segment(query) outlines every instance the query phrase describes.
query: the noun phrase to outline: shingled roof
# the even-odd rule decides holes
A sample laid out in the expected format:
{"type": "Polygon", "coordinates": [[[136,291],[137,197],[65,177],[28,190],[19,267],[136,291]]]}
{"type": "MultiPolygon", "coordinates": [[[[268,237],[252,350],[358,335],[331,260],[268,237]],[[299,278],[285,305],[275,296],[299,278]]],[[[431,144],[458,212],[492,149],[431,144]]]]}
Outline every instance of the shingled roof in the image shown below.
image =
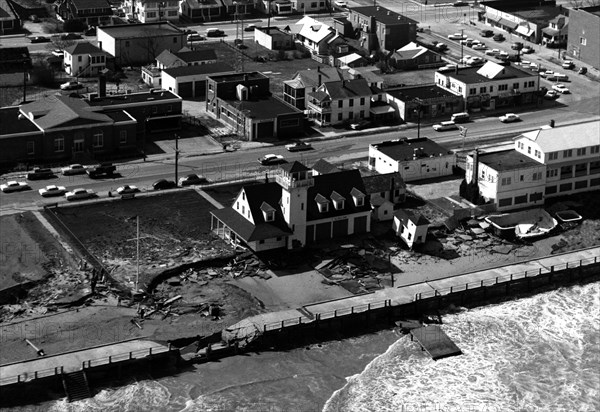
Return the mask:
{"type": "Polygon", "coordinates": [[[102,123],[107,123],[111,124],[114,122],[110,117],[103,113],[99,113],[97,108],[90,107],[86,102],[81,99],[58,95],[55,95],[21,106],[21,112],[27,115],[31,113],[34,118],[33,122],[43,129],[48,129],[61,126],[60,127],[84,125],[102,123]]]}

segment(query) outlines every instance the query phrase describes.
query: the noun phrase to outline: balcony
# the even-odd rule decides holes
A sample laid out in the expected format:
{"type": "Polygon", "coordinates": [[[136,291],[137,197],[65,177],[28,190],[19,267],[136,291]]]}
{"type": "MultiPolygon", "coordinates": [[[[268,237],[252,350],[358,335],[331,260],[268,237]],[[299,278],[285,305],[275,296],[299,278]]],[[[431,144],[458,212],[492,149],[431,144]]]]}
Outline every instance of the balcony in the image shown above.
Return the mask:
{"type": "Polygon", "coordinates": [[[314,178],[309,178],[301,180],[292,179],[291,177],[280,174],[276,176],[276,182],[281,186],[287,189],[314,186],[314,178]]]}

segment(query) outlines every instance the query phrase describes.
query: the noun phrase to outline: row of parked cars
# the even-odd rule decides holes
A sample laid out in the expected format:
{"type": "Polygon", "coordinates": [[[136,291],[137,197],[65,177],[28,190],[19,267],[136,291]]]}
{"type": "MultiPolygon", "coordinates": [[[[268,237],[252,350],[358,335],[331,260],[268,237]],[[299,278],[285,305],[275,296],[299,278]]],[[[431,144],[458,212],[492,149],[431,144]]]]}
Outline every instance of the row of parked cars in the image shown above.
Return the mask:
{"type": "MultiPolygon", "coordinates": [[[[435,131],[442,131],[455,130],[459,129],[459,123],[465,123],[470,121],[470,115],[466,111],[461,113],[456,113],[452,115],[450,121],[443,121],[439,123],[432,126],[435,131]]],[[[522,119],[516,114],[512,113],[508,113],[499,117],[499,120],[503,123],[507,123],[519,121],[522,119]]]]}

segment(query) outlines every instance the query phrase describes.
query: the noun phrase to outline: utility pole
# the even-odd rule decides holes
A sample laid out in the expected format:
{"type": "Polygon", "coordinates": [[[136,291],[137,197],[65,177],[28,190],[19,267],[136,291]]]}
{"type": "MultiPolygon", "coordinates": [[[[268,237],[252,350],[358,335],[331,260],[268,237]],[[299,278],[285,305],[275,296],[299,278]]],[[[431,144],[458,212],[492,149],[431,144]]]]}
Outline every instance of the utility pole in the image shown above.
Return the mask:
{"type": "Polygon", "coordinates": [[[178,184],[178,160],[179,154],[178,143],[179,137],[176,133],[175,135],[175,183],[178,184]]]}
{"type": "Polygon", "coordinates": [[[140,241],[139,220],[139,215],[137,215],[136,218],[137,233],[136,237],[137,241],[137,247],[136,245],[137,251],[137,265],[136,274],[135,289],[135,293],[139,292],[138,291],[139,276],[140,262],[139,257],[140,259],[140,241]]]}
{"type": "Polygon", "coordinates": [[[23,59],[24,57],[23,64],[23,103],[24,105],[27,101],[26,96],[26,86],[27,82],[28,72],[27,67],[28,69],[28,64],[27,55],[23,54],[23,59]]]}
{"type": "Polygon", "coordinates": [[[463,52],[464,42],[463,44],[464,36],[464,29],[461,29],[461,39],[460,43],[461,47],[461,55],[459,63],[463,64],[463,52]]]}

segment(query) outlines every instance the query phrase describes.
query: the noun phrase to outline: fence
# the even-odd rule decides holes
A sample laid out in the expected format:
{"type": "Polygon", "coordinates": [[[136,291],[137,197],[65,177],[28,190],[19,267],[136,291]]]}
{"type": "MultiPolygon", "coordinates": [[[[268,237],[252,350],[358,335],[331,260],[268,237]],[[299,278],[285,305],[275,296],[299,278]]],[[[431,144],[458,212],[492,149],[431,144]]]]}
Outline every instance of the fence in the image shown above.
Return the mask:
{"type": "MultiPolygon", "coordinates": [[[[149,348],[126,352],[115,355],[83,361],[81,365],[81,369],[96,367],[105,365],[109,365],[113,363],[122,362],[138,359],[169,352],[173,349],[170,344],[168,347],[160,346],[149,347],[149,348]]],[[[10,385],[10,384],[27,382],[32,380],[50,377],[60,375],[64,373],[64,366],[59,366],[35,371],[31,375],[27,373],[20,374],[13,376],[0,378],[0,386],[10,385]]]]}

